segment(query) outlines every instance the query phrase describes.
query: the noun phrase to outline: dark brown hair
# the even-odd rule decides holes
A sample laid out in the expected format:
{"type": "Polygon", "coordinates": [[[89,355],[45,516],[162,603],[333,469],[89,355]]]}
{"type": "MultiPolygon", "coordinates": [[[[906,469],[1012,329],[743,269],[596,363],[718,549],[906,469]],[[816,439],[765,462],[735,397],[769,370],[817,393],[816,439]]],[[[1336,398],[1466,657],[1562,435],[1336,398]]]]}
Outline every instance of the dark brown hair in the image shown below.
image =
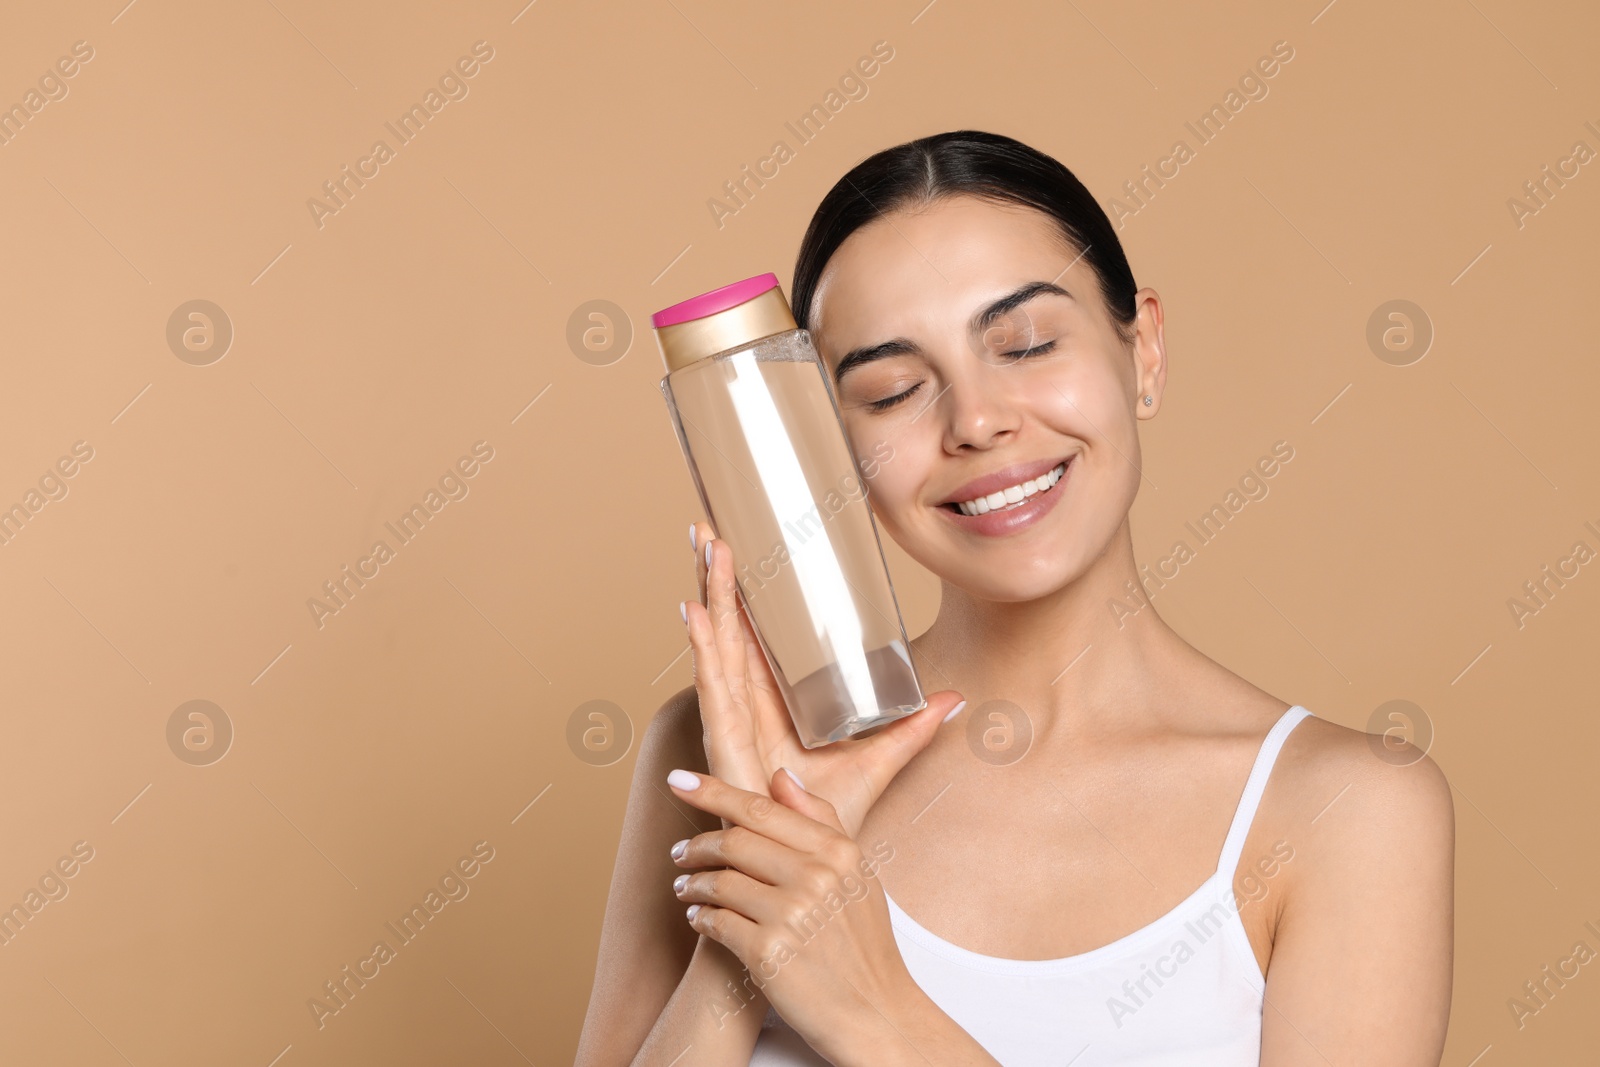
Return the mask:
{"type": "Polygon", "coordinates": [[[1134,297],[1137,288],[1120,242],[1104,210],[1072,172],[1055,159],[1007,136],[972,130],[959,130],[924,137],[878,152],[854,166],[827,192],[810,221],[797,257],[792,286],[792,308],[798,325],[807,328],[819,279],[831,255],[858,228],[896,210],[920,208],[947,196],[966,195],[1038,209],[1055,221],[1063,238],[1095,272],[1103,299],[1124,343],[1131,343],[1136,311],[1134,297]]]}

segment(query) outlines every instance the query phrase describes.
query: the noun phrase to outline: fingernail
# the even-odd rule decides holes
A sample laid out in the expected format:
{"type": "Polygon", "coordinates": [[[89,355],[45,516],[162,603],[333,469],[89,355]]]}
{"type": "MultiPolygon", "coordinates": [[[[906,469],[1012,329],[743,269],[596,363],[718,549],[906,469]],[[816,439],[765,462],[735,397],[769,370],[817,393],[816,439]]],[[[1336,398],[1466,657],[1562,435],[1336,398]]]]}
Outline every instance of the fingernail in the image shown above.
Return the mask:
{"type": "Polygon", "coordinates": [[[684,873],[673,880],[673,890],[675,894],[681,895],[690,876],[684,873]]]}
{"type": "Polygon", "coordinates": [[[670,850],[670,855],[673,860],[681,859],[685,853],[689,839],[683,839],[675,843],[670,850]]]}
{"type": "Polygon", "coordinates": [[[786,767],[782,767],[786,774],[790,777],[794,784],[803,790],[805,790],[805,786],[801,780],[793,771],[786,767]]]}
{"type": "Polygon", "coordinates": [[[962,700],[951,709],[941,722],[948,722],[958,714],[967,704],[967,700],[962,700]]]}
{"type": "Polygon", "coordinates": [[[667,775],[667,784],[686,791],[697,789],[701,783],[699,777],[693,773],[683,769],[674,769],[667,775]]]}
{"type": "Polygon", "coordinates": [[[701,905],[699,904],[692,904],[687,908],[687,919],[692,922],[695,916],[700,909],[701,905]]]}
{"type": "Polygon", "coordinates": [[[687,621],[686,610],[686,601],[680,601],[680,614],[685,625],[687,621]]]}
{"type": "Polygon", "coordinates": [[[691,523],[689,530],[691,546],[691,549],[694,550],[698,548],[695,523],[691,523]]]}
{"type": "Polygon", "coordinates": [[[705,556],[707,567],[710,568],[712,561],[712,541],[708,541],[705,547],[705,556]]]}

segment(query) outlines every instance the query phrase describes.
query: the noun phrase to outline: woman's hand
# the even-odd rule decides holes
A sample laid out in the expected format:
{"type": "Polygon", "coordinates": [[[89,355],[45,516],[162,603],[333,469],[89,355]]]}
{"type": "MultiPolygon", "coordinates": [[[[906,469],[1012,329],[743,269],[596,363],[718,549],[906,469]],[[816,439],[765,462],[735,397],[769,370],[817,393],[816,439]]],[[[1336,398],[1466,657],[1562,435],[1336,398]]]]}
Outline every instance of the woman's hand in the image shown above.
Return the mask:
{"type": "Polygon", "coordinates": [[[771,793],[740,790],[714,777],[675,769],[667,778],[677,797],[732,824],[726,829],[701,834],[673,847],[674,862],[686,868],[723,868],[678,876],[673,886],[695,930],[733,951],[783,1019],[830,1062],[852,1062],[867,1040],[893,1039],[893,1023],[925,999],[903,963],[876,875],[880,865],[893,859],[893,848],[881,843],[865,852],[845,831],[832,804],[808,792],[781,768],[768,784],[771,793]]]}
{"type": "Polygon", "coordinates": [[[684,602],[683,608],[693,654],[694,672],[710,773],[730,785],[766,796],[772,776],[781,767],[789,767],[805,781],[813,796],[826,798],[836,809],[842,831],[851,839],[858,833],[867,813],[895,775],[928,744],[939,725],[964,703],[953,689],[929,694],[926,709],[893,723],[868,738],[843,740],[809,751],[801,743],[749,619],[738,598],[731,550],[725,542],[713,540],[707,524],[695,524],[690,529],[696,552],[701,603],[684,602]]]}

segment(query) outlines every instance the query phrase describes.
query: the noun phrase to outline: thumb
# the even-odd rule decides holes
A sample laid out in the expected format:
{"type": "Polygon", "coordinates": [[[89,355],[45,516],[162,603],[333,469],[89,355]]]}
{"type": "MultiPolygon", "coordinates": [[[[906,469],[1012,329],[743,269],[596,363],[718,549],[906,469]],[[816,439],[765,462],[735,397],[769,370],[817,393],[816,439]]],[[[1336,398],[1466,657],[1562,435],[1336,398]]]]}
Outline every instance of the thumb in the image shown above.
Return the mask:
{"type": "Polygon", "coordinates": [[[771,797],[786,806],[814,820],[846,833],[835,806],[823,797],[810,793],[797,775],[786,767],[780,767],[771,777],[769,784],[771,797]]]}
{"type": "Polygon", "coordinates": [[[926,707],[920,711],[890,724],[875,734],[862,740],[864,761],[875,792],[874,800],[914,756],[928,745],[941,725],[965,706],[966,701],[957,690],[945,690],[928,695],[926,707]]]}

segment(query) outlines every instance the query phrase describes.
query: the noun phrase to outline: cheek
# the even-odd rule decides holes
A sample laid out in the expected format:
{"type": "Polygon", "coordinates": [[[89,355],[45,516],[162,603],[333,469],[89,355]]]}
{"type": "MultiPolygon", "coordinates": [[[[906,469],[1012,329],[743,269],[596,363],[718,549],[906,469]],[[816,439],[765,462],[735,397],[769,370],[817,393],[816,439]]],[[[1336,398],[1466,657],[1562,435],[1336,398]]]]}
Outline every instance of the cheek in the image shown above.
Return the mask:
{"type": "Polygon", "coordinates": [[[1113,461],[1122,469],[1139,462],[1137,419],[1124,383],[1113,367],[1101,362],[1085,362],[1056,368],[1029,384],[1033,410],[1056,433],[1083,441],[1089,446],[1089,459],[1098,463],[1113,461]]]}
{"type": "Polygon", "coordinates": [[[1125,383],[1109,361],[1062,367],[1047,380],[1034,383],[1036,417],[1058,436],[1082,442],[1082,450],[1068,490],[1078,505],[1062,516],[1062,521],[1073,530],[1073,537],[1089,547],[1101,545],[1121,522],[1138,491],[1142,461],[1137,419],[1125,383]]]}
{"type": "Polygon", "coordinates": [[[891,528],[896,527],[895,519],[915,503],[918,486],[926,475],[919,465],[919,458],[930,445],[918,431],[921,424],[893,429],[866,419],[847,420],[849,436],[868,495],[869,503],[880,522],[891,528]]]}
{"type": "Polygon", "coordinates": [[[1086,361],[1049,368],[1048,381],[1030,383],[1043,408],[1051,412],[1059,422],[1066,419],[1073,428],[1073,435],[1088,439],[1098,435],[1095,426],[1110,435],[1109,426],[1128,418],[1125,391],[1116,374],[1101,361],[1086,361]]]}

